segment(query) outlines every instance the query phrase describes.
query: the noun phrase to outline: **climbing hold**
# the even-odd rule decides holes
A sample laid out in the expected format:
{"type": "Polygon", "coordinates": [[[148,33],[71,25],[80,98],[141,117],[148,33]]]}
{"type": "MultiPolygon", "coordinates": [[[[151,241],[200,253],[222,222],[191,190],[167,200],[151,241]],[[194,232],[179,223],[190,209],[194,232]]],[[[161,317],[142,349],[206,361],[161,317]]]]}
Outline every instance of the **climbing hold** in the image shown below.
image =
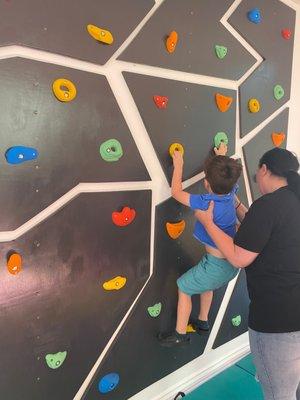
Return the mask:
{"type": "Polygon", "coordinates": [[[187,327],[186,333],[195,333],[196,331],[193,326],[192,324],[189,324],[187,327]]]}
{"type": "Polygon", "coordinates": [[[34,160],[37,159],[38,155],[39,155],[37,150],[33,148],[22,146],[15,146],[8,149],[5,154],[6,159],[9,164],[20,164],[26,161],[34,160]]]}
{"type": "Polygon", "coordinates": [[[285,93],[283,87],[280,85],[275,85],[274,88],[274,96],[276,100],[280,100],[284,95],[285,93]]]}
{"type": "Polygon", "coordinates": [[[177,223],[171,223],[167,222],[166,225],[166,229],[169,235],[172,239],[177,239],[183,232],[185,228],[185,224],[186,225],[184,220],[181,221],[177,223]]]}
{"type": "Polygon", "coordinates": [[[168,97],[155,95],[154,97],[153,95],[153,99],[156,105],[159,109],[167,108],[168,101],[168,97]]]}
{"type": "Polygon", "coordinates": [[[102,285],[104,289],[110,291],[115,290],[119,290],[125,286],[127,280],[126,278],[121,276],[117,276],[117,277],[103,283],[103,285],[102,285]]]}
{"type": "Polygon", "coordinates": [[[272,136],[272,140],[274,145],[277,147],[279,147],[284,141],[286,137],[286,136],[283,132],[277,133],[273,132],[271,136],[272,136]]]}
{"type": "Polygon", "coordinates": [[[174,143],[170,145],[169,149],[169,153],[172,158],[175,151],[179,151],[182,155],[183,157],[184,153],[184,149],[183,146],[179,143],[174,143]]]}
{"type": "Polygon", "coordinates": [[[260,23],[262,19],[260,10],[257,8],[253,8],[255,9],[250,10],[247,14],[249,21],[256,24],[260,23]]]}
{"type": "Polygon", "coordinates": [[[96,40],[109,45],[113,43],[113,36],[111,32],[107,30],[103,29],[91,24],[88,24],[87,26],[87,30],[90,35],[96,40]]]}
{"type": "Polygon", "coordinates": [[[178,40],[178,35],[176,31],[172,31],[168,37],[166,41],[166,46],[167,50],[169,53],[173,53],[175,50],[178,40]]]}
{"type": "Polygon", "coordinates": [[[289,29],[282,29],[281,33],[283,38],[286,40],[289,40],[291,38],[292,34],[291,30],[289,29]]]}
{"type": "Polygon", "coordinates": [[[47,354],[45,357],[46,362],[49,368],[53,369],[57,369],[58,368],[62,365],[65,360],[67,355],[67,351],[62,351],[64,352],[59,352],[55,354],[47,354]]]}
{"type": "Polygon", "coordinates": [[[117,161],[122,157],[123,153],[122,147],[119,141],[115,139],[109,139],[101,144],[99,151],[100,151],[100,154],[103,159],[104,160],[108,162],[113,162],[117,161]]]}
{"type": "Polygon", "coordinates": [[[236,327],[237,327],[241,324],[242,318],[240,315],[235,316],[237,317],[233,317],[231,321],[232,321],[232,325],[236,327]]]}
{"type": "Polygon", "coordinates": [[[218,58],[221,59],[225,58],[227,54],[228,50],[227,47],[219,45],[215,45],[215,52],[218,58]]]}
{"type": "Polygon", "coordinates": [[[116,388],[119,383],[120,378],[118,374],[116,373],[111,373],[106,375],[101,378],[98,384],[98,389],[100,393],[107,393],[112,391],[116,388]]]}
{"type": "Polygon", "coordinates": [[[248,104],[248,108],[251,113],[256,113],[260,111],[260,103],[258,99],[253,98],[249,100],[248,104]]]}
{"type": "Polygon", "coordinates": [[[232,103],[233,99],[232,97],[221,95],[223,94],[217,93],[215,96],[216,103],[218,108],[221,112],[225,112],[228,111],[232,103]]]}
{"type": "Polygon", "coordinates": [[[219,132],[215,135],[214,140],[214,146],[218,149],[220,147],[221,143],[223,143],[227,146],[229,141],[228,138],[227,134],[224,132],[219,132]]]}
{"type": "Polygon", "coordinates": [[[152,306],[148,307],[148,309],[147,309],[150,316],[156,318],[154,317],[158,317],[160,315],[162,307],[162,304],[161,303],[157,303],[152,306]]]}
{"type": "Polygon", "coordinates": [[[123,227],[128,225],[132,223],[135,218],[136,214],[136,211],[126,206],[126,207],[123,208],[121,212],[113,212],[112,215],[112,220],[115,225],[123,227]]]}
{"type": "Polygon", "coordinates": [[[64,78],[61,78],[54,81],[52,86],[53,92],[56,98],[61,101],[64,102],[68,102],[74,100],[76,96],[77,92],[76,88],[73,82],[64,78]]]}
{"type": "Polygon", "coordinates": [[[7,263],[7,268],[10,274],[17,275],[22,269],[22,260],[21,255],[15,252],[11,252],[8,258],[7,263]]]}

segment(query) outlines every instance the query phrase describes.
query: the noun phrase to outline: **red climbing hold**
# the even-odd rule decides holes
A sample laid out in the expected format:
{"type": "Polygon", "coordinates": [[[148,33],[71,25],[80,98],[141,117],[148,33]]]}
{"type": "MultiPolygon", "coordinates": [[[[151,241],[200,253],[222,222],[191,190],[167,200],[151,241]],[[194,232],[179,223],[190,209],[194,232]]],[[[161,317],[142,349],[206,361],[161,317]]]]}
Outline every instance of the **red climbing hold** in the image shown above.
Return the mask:
{"type": "Polygon", "coordinates": [[[289,40],[291,38],[292,34],[292,33],[290,29],[283,29],[281,32],[282,36],[285,40],[289,40]]]}
{"type": "Polygon", "coordinates": [[[115,225],[120,226],[126,226],[133,222],[134,219],[136,215],[136,211],[133,209],[128,208],[130,207],[124,207],[121,212],[113,212],[112,215],[112,220],[115,225]]]}
{"type": "Polygon", "coordinates": [[[153,99],[156,105],[159,109],[166,108],[167,108],[168,98],[169,97],[155,95],[154,97],[153,95],[153,99]]]}

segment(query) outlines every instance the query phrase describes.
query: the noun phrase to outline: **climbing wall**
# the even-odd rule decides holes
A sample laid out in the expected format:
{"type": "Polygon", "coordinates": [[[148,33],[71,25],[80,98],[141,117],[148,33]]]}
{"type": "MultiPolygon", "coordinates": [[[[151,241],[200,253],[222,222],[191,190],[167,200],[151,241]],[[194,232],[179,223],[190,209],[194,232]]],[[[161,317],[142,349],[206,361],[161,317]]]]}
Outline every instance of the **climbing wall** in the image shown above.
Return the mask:
{"type": "MultiPolygon", "coordinates": [[[[173,330],[176,318],[177,278],[200,260],[206,250],[192,235],[195,220],[193,212],[170,197],[172,162],[169,151],[172,144],[184,150],[184,185],[190,193],[203,193],[203,162],[219,136],[228,143],[228,155],[241,159],[244,169],[239,184],[239,196],[246,205],[259,196],[253,177],[260,157],[265,151],[276,146],[286,147],[287,138],[295,23],[295,10],[285,4],[285,0],[252,0],[212,2],[195,0],[110,0],[63,1],[54,0],[17,2],[6,0],[0,4],[0,187],[0,261],[0,349],[4,367],[0,379],[0,393],[5,400],[62,400],[129,399],[200,356],[205,364],[205,355],[247,331],[248,297],[246,291],[245,273],[241,272],[235,283],[215,291],[210,317],[211,331],[201,335],[191,332],[191,345],[185,348],[163,348],[157,342],[157,332],[173,330]],[[174,227],[179,223],[182,229],[174,239],[165,228],[167,223],[174,227]]],[[[196,316],[199,310],[199,296],[194,296],[192,313],[196,316]]],[[[162,387],[159,383],[156,392],[158,397],[162,387]]],[[[141,399],[151,398],[141,393],[141,399]]]]}

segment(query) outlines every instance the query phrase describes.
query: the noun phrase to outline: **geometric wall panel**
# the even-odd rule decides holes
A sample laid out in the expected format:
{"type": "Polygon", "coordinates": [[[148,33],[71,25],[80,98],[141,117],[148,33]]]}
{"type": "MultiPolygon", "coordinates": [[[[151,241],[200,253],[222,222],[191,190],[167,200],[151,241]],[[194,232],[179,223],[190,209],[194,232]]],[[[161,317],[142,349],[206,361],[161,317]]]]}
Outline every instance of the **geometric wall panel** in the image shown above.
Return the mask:
{"type": "Polygon", "coordinates": [[[84,0],[84,7],[80,1],[64,0],[48,0],[38,1],[34,0],[18,1],[8,1],[1,2],[0,11],[0,46],[15,45],[22,45],[33,48],[101,64],[105,64],[145,16],[155,3],[154,0],[112,0],[108,2],[92,0],[84,0]],[[107,45],[98,42],[89,35],[86,28],[87,24],[92,24],[108,30],[113,34],[114,40],[113,44],[107,45]],[[123,17],[122,10],[126,10],[126,18],[123,17]]]}
{"type": "Polygon", "coordinates": [[[226,132],[229,139],[228,154],[234,154],[235,150],[236,104],[236,91],[214,87],[187,83],[130,73],[123,73],[134,99],[162,167],[170,184],[171,182],[173,167],[172,159],[169,154],[169,146],[176,141],[184,145],[185,153],[183,179],[185,180],[203,171],[203,163],[213,145],[214,136],[218,132],[226,132]],[[223,113],[218,110],[215,99],[216,92],[233,98],[232,104],[228,111],[223,113]],[[166,109],[158,109],[153,100],[154,95],[167,96],[169,100],[166,109]]]}
{"type": "Polygon", "coordinates": [[[234,0],[222,0],[217,7],[206,1],[190,0],[165,0],[132,42],[119,57],[121,60],[171,69],[234,80],[240,79],[257,60],[237,41],[219,21],[231,5],[234,0]],[[177,31],[179,40],[174,52],[170,55],[166,49],[166,38],[173,30],[177,31]],[[215,50],[215,45],[222,45],[228,48],[227,56],[221,60],[216,57],[215,50]]]}
{"type": "MultiPolygon", "coordinates": [[[[265,152],[275,147],[272,140],[272,133],[278,133],[282,132],[287,135],[289,109],[286,108],[275,118],[267,125],[251,140],[243,147],[243,150],[245,158],[245,162],[248,173],[250,186],[253,199],[254,201],[261,196],[258,187],[253,178],[256,173],[260,159],[265,152]]],[[[280,147],[285,148],[287,140],[287,136],[286,138],[280,147]]]]}
{"type": "Polygon", "coordinates": [[[1,360],[5,366],[0,375],[1,398],[9,400],[29,400],[72,399],[149,276],[151,191],[129,191],[123,192],[82,194],[68,204],[54,215],[13,242],[2,243],[0,253],[1,262],[0,275],[0,316],[1,320],[0,341],[1,360]],[[125,204],[136,210],[136,218],[129,226],[121,228],[112,224],[111,213],[125,204]],[[23,271],[15,276],[9,274],[6,268],[6,254],[12,248],[22,255],[24,264],[23,271]],[[61,351],[67,351],[67,357],[63,365],[55,370],[48,368],[44,355],[56,353],[61,351]],[[127,277],[126,285],[119,291],[105,291],[101,284],[119,275],[127,277]]]}
{"type": "Polygon", "coordinates": [[[291,74],[293,59],[294,36],[295,24],[295,11],[278,0],[244,0],[232,15],[229,21],[240,33],[247,41],[263,58],[263,62],[240,87],[241,136],[244,136],[258,125],[289,100],[290,96],[291,78],[291,74]],[[262,19],[261,23],[257,24],[251,23],[247,18],[247,12],[255,7],[261,10],[262,19]],[[252,97],[260,100],[261,110],[255,114],[248,111],[248,102],[252,97]],[[285,94],[280,100],[275,100],[273,92],[274,86],[279,84],[284,88],[285,94]],[[287,40],[282,37],[281,31],[286,28],[290,29],[292,33],[291,39],[287,40]]]}
{"type": "Polygon", "coordinates": [[[72,188],[81,182],[100,182],[148,180],[149,176],[125,121],[105,77],[64,67],[17,58],[0,60],[0,104],[1,112],[0,129],[1,133],[0,164],[1,173],[0,178],[1,187],[0,206],[2,213],[0,224],[0,230],[12,230],[24,223],[72,188]],[[8,164],[4,156],[7,149],[18,144],[38,149],[39,155],[37,160],[17,165],[8,164]],[[52,93],[52,84],[54,80],[62,77],[72,80],[77,88],[77,96],[73,101],[66,103],[58,101],[52,93]],[[118,139],[123,149],[123,155],[118,162],[105,162],[98,153],[101,143],[111,138],[118,139]]]}

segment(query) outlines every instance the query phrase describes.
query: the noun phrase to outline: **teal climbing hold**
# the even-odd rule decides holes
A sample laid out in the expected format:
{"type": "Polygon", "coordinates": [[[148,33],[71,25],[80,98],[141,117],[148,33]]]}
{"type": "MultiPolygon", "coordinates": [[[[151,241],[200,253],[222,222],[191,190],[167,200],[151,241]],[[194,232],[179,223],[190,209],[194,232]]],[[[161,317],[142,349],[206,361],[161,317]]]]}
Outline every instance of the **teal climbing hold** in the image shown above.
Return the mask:
{"type": "Polygon", "coordinates": [[[282,97],[283,99],[283,97],[285,93],[283,87],[280,85],[275,85],[274,88],[274,96],[276,100],[280,100],[282,97]]]}
{"type": "Polygon", "coordinates": [[[215,51],[218,58],[221,59],[225,58],[225,55],[226,57],[228,51],[227,47],[219,45],[215,45],[215,51]]]}
{"type": "Polygon", "coordinates": [[[119,141],[115,139],[109,139],[101,144],[99,151],[100,151],[100,154],[103,159],[104,160],[108,162],[114,162],[119,160],[123,155],[123,150],[121,145],[119,141]]]}
{"type": "Polygon", "coordinates": [[[229,142],[227,134],[224,132],[219,132],[215,135],[214,140],[214,144],[217,149],[221,146],[220,145],[222,142],[228,145],[228,141],[229,142]]]}
{"type": "Polygon", "coordinates": [[[232,321],[232,325],[236,327],[238,327],[241,323],[242,319],[241,315],[236,315],[238,316],[233,317],[231,321],[232,321]]]}
{"type": "Polygon", "coordinates": [[[151,317],[155,318],[159,316],[161,312],[162,306],[162,304],[160,303],[158,303],[152,306],[148,307],[148,312],[151,317]]]}
{"type": "Polygon", "coordinates": [[[58,368],[62,365],[65,360],[67,355],[67,351],[62,351],[64,352],[59,352],[55,354],[47,354],[45,357],[46,362],[49,368],[53,369],[57,369],[58,368]]]}
{"type": "Polygon", "coordinates": [[[23,163],[27,161],[34,160],[38,157],[38,152],[36,149],[28,147],[22,146],[15,146],[8,149],[5,154],[6,159],[9,164],[19,164],[23,163]]]}

